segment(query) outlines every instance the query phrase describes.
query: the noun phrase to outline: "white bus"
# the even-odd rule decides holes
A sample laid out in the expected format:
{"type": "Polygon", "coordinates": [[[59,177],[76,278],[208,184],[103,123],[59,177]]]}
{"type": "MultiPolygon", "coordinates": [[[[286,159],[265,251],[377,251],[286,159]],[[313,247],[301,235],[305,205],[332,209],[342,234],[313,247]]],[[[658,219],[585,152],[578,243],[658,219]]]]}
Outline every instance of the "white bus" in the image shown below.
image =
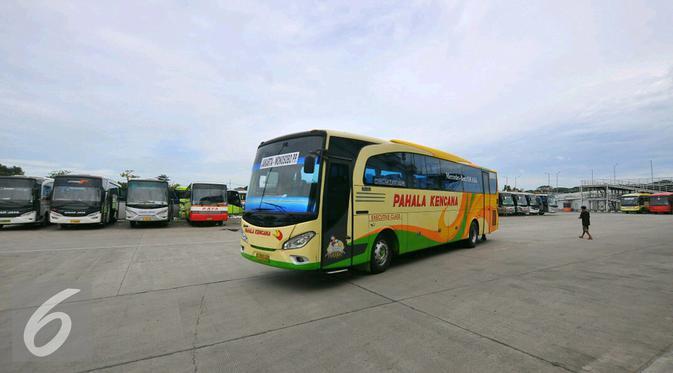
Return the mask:
{"type": "Polygon", "coordinates": [[[50,221],[61,226],[77,224],[98,224],[102,226],[116,221],[118,212],[118,200],[120,185],[113,181],[99,176],[81,175],[67,175],[65,176],[55,176],[54,181],[54,187],[51,206],[50,221]]]}
{"type": "Polygon", "coordinates": [[[173,215],[173,201],[170,197],[169,186],[166,181],[155,179],[133,179],[128,182],[128,186],[126,200],[126,220],[129,221],[131,228],[143,223],[160,222],[164,225],[168,225],[173,215]]]}
{"type": "Polygon", "coordinates": [[[0,177],[0,229],[3,225],[18,224],[24,224],[47,225],[49,221],[50,196],[53,185],[53,179],[39,177],[17,176],[7,176],[5,177],[0,177]]]}

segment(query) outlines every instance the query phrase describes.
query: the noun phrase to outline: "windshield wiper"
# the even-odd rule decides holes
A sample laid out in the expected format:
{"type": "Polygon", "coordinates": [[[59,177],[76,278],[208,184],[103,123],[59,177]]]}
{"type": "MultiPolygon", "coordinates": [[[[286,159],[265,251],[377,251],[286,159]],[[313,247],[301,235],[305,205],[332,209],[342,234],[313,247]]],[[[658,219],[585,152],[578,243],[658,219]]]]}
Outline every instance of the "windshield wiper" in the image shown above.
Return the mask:
{"type": "Polygon", "coordinates": [[[261,201],[261,203],[267,204],[275,207],[284,214],[286,215],[290,215],[284,207],[280,205],[264,201],[261,201]]]}

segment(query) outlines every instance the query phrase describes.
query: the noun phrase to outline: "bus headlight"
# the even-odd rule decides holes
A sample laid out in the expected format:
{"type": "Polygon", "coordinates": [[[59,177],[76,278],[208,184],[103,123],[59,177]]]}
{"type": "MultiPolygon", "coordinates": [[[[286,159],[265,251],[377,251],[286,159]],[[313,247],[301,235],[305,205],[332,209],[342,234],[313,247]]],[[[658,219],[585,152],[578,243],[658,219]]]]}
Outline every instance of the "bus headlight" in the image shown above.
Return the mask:
{"type": "Polygon", "coordinates": [[[248,238],[244,231],[243,230],[242,228],[241,230],[241,238],[244,242],[248,242],[248,238]]]}
{"type": "Polygon", "coordinates": [[[310,231],[305,233],[301,234],[290,239],[283,244],[283,249],[296,249],[304,247],[315,235],[316,232],[310,231]]]}

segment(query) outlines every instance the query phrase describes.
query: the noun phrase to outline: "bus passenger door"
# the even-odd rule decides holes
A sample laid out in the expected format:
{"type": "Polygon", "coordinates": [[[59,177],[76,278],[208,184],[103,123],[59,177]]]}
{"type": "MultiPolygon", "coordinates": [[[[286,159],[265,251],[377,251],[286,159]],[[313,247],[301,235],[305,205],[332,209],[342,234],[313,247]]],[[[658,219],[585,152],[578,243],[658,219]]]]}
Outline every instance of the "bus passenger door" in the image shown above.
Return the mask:
{"type": "Polygon", "coordinates": [[[337,268],[350,266],[352,259],[352,242],[351,237],[352,233],[350,228],[351,190],[352,183],[350,175],[352,174],[352,162],[338,159],[328,159],[326,168],[322,212],[321,268],[337,268]]]}

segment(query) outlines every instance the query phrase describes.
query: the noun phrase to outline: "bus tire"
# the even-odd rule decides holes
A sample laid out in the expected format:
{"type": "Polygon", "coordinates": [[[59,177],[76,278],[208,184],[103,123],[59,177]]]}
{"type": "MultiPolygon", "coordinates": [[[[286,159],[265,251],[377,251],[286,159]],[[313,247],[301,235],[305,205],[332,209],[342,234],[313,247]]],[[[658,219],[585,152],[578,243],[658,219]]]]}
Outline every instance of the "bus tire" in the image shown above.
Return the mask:
{"type": "Polygon", "coordinates": [[[134,228],[137,227],[137,222],[133,221],[129,221],[130,227],[134,228]]]}
{"type": "Polygon", "coordinates": [[[383,233],[377,236],[372,247],[370,258],[370,273],[375,274],[384,272],[390,265],[394,249],[392,241],[387,234],[383,233]]]}
{"type": "Polygon", "coordinates": [[[470,226],[468,239],[466,241],[466,246],[469,248],[473,248],[476,246],[479,234],[479,229],[478,224],[477,222],[473,220],[470,226]]]}

